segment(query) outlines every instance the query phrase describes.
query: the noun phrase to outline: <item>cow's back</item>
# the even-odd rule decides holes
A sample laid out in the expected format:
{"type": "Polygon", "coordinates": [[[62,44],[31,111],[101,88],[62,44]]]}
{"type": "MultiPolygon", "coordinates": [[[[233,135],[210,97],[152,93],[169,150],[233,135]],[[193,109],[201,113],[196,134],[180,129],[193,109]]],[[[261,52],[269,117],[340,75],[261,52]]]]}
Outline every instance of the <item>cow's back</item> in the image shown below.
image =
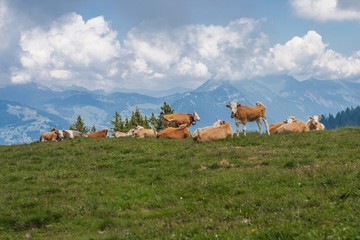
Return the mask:
{"type": "Polygon", "coordinates": [[[232,138],[233,136],[233,131],[231,128],[230,123],[225,123],[224,125],[216,126],[212,126],[201,129],[198,129],[195,136],[194,135],[194,140],[201,142],[216,141],[214,140],[224,139],[230,137],[232,138]]]}
{"type": "Polygon", "coordinates": [[[249,121],[250,122],[258,120],[260,118],[265,118],[266,120],[266,108],[263,106],[261,105],[257,105],[259,106],[239,106],[237,109],[237,111],[238,119],[245,122],[249,121]]]}

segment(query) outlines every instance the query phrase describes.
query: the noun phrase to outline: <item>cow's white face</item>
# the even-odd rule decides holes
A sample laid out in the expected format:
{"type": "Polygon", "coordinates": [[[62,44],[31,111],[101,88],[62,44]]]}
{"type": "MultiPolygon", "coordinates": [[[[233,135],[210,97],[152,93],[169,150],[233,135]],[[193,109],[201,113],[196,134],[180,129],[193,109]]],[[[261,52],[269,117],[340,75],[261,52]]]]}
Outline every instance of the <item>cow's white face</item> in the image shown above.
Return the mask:
{"type": "Polygon", "coordinates": [[[237,111],[238,103],[236,102],[231,102],[231,103],[226,105],[226,107],[230,108],[231,110],[231,117],[233,118],[235,115],[237,111]]]}
{"type": "Polygon", "coordinates": [[[290,116],[282,122],[287,123],[292,123],[297,121],[295,117],[294,116],[290,116]]]}
{"type": "Polygon", "coordinates": [[[194,121],[197,122],[195,121],[200,121],[200,119],[199,115],[195,112],[194,113],[194,121]]]}
{"type": "Polygon", "coordinates": [[[62,139],[64,138],[64,131],[62,130],[58,130],[58,137],[62,139]]]}

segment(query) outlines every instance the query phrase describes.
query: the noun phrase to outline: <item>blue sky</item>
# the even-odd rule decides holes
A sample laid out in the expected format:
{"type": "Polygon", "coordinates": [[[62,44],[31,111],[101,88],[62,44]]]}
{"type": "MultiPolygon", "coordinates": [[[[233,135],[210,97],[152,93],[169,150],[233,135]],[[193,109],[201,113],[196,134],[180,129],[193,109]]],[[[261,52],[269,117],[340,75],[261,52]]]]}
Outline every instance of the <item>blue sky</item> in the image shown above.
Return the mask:
{"type": "Polygon", "coordinates": [[[59,1],[35,0],[0,0],[0,85],[21,84],[33,82],[49,87],[59,89],[75,86],[84,87],[90,90],[101,89],[107,91],[126,88],[133,89],[165,90],[176,87],[195,88],[209,79],[236,81],[270,75],[289,75],[301,80],[311,78],[341,80],[360,80],[360,1],[356,0],[242,0],[142,0],[121,1],[69,0],[59,1]]]}

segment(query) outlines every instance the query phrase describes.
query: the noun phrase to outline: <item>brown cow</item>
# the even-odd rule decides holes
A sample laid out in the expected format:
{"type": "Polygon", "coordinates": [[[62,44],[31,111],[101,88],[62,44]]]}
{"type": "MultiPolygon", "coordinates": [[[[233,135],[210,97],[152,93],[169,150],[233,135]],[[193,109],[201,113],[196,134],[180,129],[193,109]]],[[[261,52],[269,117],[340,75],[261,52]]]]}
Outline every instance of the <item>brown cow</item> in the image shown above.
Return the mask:
{"type": "Polygon", "coordinates": [[[312,115],[314,116],[310,116],[308,122],[307,121],[307,125],[309,129],[310,130],[325,130],[325,126],[321,123],[320,122],[321,118],[322,120],[322,116],[312,115]]]}
{"type": "Polygon", "coordinates": [[[105,138],[107,137],[108,129],[103,129],[103,130],[95,132],[90,133],[84,136],[86,137],[98,139],[96,138],[105,138]]]}
{"type": "Polygon", "coordinates": [[[216,126],[211,126],[203,128],[197,129],[193,136],[193,139],[198,142],[205,142],[219,140],[219,139],[232,138],[233,136],[233,131],[231,128],[230,123],[227,122],[227,123],[216,126]]]}
{"type": "Polygon", "coordinates": [[[157,138],[177,139],[189,138],[191,135],[189,131],[188,126],[186,124],[180,125],[179,128],[169,127],[157,133],[157,138]]]}
{"type": "Polygon", "coordinates": [[[200,119],[199,115],[195,112],[192,114],[185,114],[181,113],[169,114],[162,115],[162,121],[163,127],[164,129],[168,127],[178,127],[183,124],[185,124],[189,127],[191,125],[195,125],[196,123],[196,121],[200,121],[200,119]]]}
{"type": "Polygon", "coordinates": [[[60,139],[59,136],[59,131],[55,129],[53,129],[53,131],[41,134],[39,140],[40,142],[49,141],[56,142],[60,139]]]}
{"type": "Polygon", "coordinates": [[[284,124],[277,129],[276,133],[281,133],[298,132],[305,132],[309,131],[309,129],[305,123],[306,122],[300,121],[295,121],[297,122],[288,123],[284,124]]]}
{"type": "Polygon", "coordinates": [[[294,116],[290,116],[282,122],[276,123],[270,125],[269,130],[270,134],[272,134],[276,133],[278,128],[283,125],[287,123],[297,122],[295,121],[297,121],[295,117],[294,116]]]}
{"type": "Polygon", "coordinates": [[[157,137],[157,132],[155,130],[151,129],[147,129],[142,127],[143,128],[140,128],[134,129],[133,134],[134,137],[139,138],[153,138],[157,137]]]}
{"type": "Polygon", "coordinates": [[[265,125],[267,134],[270,135],[267,119],[266,114],[266,108],[261,102],[257,102],[255,106],[242,106],[242,105],[235,102],[231,102],[231,103],[226,105],[226,107],[231,109],[231,118],[235,118],[235,122],[237,130],[237,134],[239,137],[240,133],[240,124],[244,125],[243,126],[243,133],[245,137],[246,135],[246,123],[256,121],[257,124],[259,129],[259,134],[262,134],[262,126],[260,120],[262,119],[265,125]]]}

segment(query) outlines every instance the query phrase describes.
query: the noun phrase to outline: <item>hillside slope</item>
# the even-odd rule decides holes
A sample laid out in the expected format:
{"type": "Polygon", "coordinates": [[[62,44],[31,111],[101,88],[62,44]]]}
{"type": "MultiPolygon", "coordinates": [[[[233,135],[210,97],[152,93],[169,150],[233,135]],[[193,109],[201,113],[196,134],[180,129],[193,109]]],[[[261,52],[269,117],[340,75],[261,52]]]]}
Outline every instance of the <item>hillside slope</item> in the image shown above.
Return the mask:
{"type": "Polygon", "coordinates": [[[267,136],[250,133],[249,136],[196,145],[191,139],[175,141],[158,139],[88,139],[84,138],[56,143],[36,143],[12,146],[0,146],[0,239],[22,239],[26,238],[41,239],[230,239],[356,239],[360,237],[360,170],[360,142],[353,140],[360,137],[360,128],[347,128],[328,131],[267,136]]]}

